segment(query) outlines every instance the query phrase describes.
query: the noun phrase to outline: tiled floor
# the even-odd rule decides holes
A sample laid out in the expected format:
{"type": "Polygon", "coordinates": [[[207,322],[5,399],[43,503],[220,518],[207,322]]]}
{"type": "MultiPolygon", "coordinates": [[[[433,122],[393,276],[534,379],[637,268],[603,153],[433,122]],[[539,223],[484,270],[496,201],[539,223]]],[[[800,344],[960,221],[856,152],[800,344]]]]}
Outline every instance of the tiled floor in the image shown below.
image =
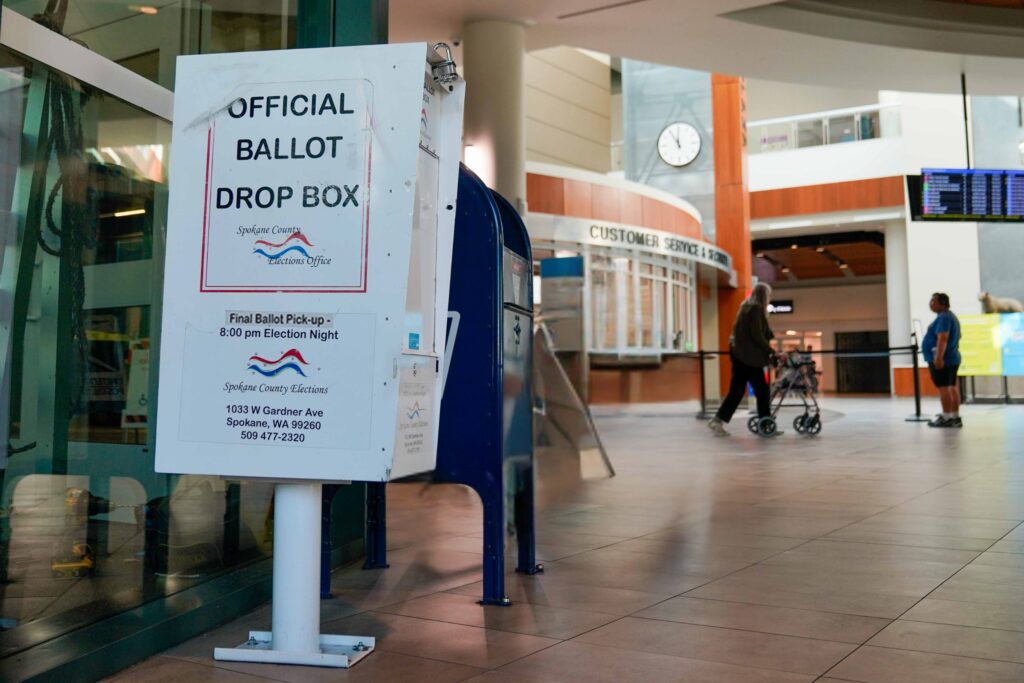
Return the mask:
{"type": "Polygon", "coordinates": [[[789,433],[772,440],[756,439],[737,423],[730,439],[717,439],[680,404],[599,409],[596,420],[619,475],[613,479],[544,489],[540,495],[538,552],[547,569],[536,577],[507,576],[513,607],[479,607],[480,512],[474,495],[457,487],[392,486],[389,490],[390,570],[365,572],[352,565],[334,576],[336,599],[323,603],[323,631],[377,636],[378,650],[350,671],[215,662],[212,648],[240,644],[249,629],[270,627],[269,607],[122,672],[114,681],[402,681],[558,682],[685,681],[689,683],[788,683],[840,681],[871,683],[1021,683],[1024,671],[1024,407],[968,406],[963,431],[937,430],[904,421],[910,404],[886,400],[828,400],[824,432],[811,440],[789,433]]]}

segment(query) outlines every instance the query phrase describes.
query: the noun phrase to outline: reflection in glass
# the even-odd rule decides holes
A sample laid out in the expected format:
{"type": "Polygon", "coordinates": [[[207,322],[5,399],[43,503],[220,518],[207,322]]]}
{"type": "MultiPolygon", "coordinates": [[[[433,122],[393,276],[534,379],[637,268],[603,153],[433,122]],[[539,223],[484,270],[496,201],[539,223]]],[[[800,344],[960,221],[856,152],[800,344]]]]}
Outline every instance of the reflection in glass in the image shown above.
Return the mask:
{"type": "MultiPolygon", "coordinates": [[[[134,72],[167,88],[173,88],[175,58],[180,54],[198,54],[250,50],[266,50],[296,47],[297,0],[181,0],[165,3],[129,2],[125,0],[79,0],[69,3],[66,15],[43,20],[52,29],[134,72]]],[[[4,5],[24,16],[39,17],[46,9],[48,0],[5,0],[4,5]]]]}
{"type": "Polygon", "coordinates": [[[157,474],[153,471],[153,423],[157,380],[154,367],[159,333],[170,124],[0,47],[0,245],[0,410],[4,449],[0,454],[0,630],[14,629],[27,645],[192,586],[269,553],[272,485],[157,474]]]}

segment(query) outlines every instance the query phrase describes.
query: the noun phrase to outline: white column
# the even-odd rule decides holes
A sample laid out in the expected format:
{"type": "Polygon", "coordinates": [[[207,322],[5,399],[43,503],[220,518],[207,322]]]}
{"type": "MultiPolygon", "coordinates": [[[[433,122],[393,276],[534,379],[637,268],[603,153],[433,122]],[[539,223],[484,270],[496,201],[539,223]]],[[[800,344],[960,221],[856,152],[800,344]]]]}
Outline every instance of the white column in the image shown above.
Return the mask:
{"type": "Polygon", "coordinates": [[[321,484],[302,484],[276,484],[275,489],[274,516],[272,622],[272,646],[274,650],[291,653],[320,653],[320,634],[319,576],[321,529],[321,484]]]}
{"type": "MultiPolygon", "coordinates": [[[[885,229],[885,265],[888,333],[889,347],[910,346],[912,328],[907,238],[907,226],[905,220],[887,222],[885,229]]],[[[890,356],[890,367],[907,366],[913,362],[911,355],[890,356]]]]}
{"type": "Polygon", "coordinates": [[[467,83],[464,119],[464,143],[466,147],[465,162],[483,181],[510,201],[522,215],[526,210],[524,57],[525,53],[525,31],[523,26],[512,22],[486,20],[465,25],[463,40],[464,75],[467,83]]]}

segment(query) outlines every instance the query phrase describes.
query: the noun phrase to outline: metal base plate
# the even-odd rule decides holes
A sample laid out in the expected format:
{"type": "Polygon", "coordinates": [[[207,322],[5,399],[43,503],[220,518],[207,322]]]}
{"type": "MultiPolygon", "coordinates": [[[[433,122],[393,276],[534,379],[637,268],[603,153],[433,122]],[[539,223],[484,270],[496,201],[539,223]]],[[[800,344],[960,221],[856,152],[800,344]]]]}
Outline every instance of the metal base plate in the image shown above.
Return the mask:
{"type": "Polygon", "coordinates": [[[321,634],[319,638],[320,652],[289,652],[272,649],[272,632],[250,631],[248,641],[235,648],[214,648],[214,659],[220,661],[232,661],[315,666],[338,668],[349,668],[372,652],[375,647],[375,638],[366,636],[327,635],[321,634]]]}

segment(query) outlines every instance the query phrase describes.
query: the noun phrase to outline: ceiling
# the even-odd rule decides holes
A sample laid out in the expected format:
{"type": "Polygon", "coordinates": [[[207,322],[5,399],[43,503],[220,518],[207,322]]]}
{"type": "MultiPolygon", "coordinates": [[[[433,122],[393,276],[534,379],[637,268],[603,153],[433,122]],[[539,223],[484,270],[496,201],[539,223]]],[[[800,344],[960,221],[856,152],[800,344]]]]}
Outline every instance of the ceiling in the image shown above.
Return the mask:
{"type": "Polygon", "coordinates": [[[1008,95],[1024,92],[1024,14],[1003,8],[940,0],[791,0],[781,3],[756,0],[461,0],[390,0],[390,32],[392,41],[457,41],[466,22],[495,18],[524,24],[529,50],[563,45],[584,48],[616,56],[768,80],[856,88],[955,93],[960,91],[960,72],[965,72],[971,93],[1008,95]]]}
{"type": "Polygon", "coordinates": [[[752,248],[754,256],[753,269],[759,280],[774,284],[793,284],[810,280],[838,279],[849,284],[856,284],[866,278],[877,279],[885,274],[884,238],[881,233],[851,232],[793,238],[779,238],[755,240],[752,248]]]}

